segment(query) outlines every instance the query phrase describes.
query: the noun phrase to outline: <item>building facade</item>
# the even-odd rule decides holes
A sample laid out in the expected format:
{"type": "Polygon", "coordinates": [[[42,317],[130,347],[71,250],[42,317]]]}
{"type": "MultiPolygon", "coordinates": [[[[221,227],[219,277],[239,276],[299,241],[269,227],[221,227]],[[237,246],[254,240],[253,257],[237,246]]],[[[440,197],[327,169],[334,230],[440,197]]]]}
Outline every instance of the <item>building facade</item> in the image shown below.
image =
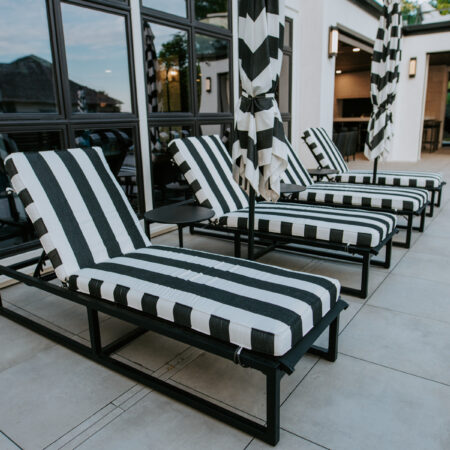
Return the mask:
{"type": "MultiPolygon", "coordinates": [[[[175,137],[217,133],[229,145],[235,105],[239,95],[237,24],[237,0],[2,0],[0,59],[0,150],[3,156],[13,151],[30,151],[98,145],[102,147],[110,165],[138,214],[161,205],[185,200],[190,194],[180,174],[168,157],[167,144],[175,137]]],[[[344,42],[370,49],[376,34],[380,6],[373,0],[286,0],[286,27],[283,64],[278,99],[286,132],[308,167],[316,165],[300,140],[303,130],[311,126],[322,126],[332,134],[336,100],[335,95],[336,58],[329,55],[329,28],[338,28],[344,42]]],[[[396,122],[396,149],[391,159],[415,160],[420,156],[420,122],[423,118],[423,94],[427,81],[426,59],[428,52],[450,50],[450,31],[443,29],[437,47],[434,33],[420,38],[420,49],[413,34],[405,39],[402,80],[396,122]],[[413,52],[417,59],[417,75],[412,81],[407,77],[407,63],[413,52]],[[415,135],[408,131],[414,120],[418,123],[415,135]],[[414,107],[409,107],[412,91],[420,94],[414,96],[414,107]]],[[[8,181],[2,170],[0,218],[2,222],[1,247],[7,249],[25,243],[32,249],[33,233],[27,227],[23,209],[16,198],[7,193],[8,181]]]]}

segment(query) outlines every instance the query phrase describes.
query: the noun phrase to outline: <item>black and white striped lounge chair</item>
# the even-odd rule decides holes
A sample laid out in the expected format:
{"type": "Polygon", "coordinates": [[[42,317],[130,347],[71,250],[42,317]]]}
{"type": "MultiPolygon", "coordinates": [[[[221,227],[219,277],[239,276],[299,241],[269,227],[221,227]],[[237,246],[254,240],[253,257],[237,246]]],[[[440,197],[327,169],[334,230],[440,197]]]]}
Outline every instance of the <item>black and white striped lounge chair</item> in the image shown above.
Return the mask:
{"type": "Polygon", "coordinates": [[[83,344],[18,314],[0,303],[0,314],[18,322],[104,365],[274,445],[279,439],[280,378],[286,373],[291,373],[299,359],[309,350],[333,361],[337,356],[338,317],[346,303],[339,299],[340,284],[337,280],[283,269],[235,258],[198,251],[151,245],[141,228],[136,216],[109,168],[100,148],[13,154],[5,162],[13,186],[23,202],[45,252],[62,287],[44,280],[38,270],[33,278],[9,267],[0,266],[0,273],[85,306],[88,313],[91,347],[83,344]],[[263,372],[267,378],[267,426],[261,425],[117,360],[109,355],[147,330],[151,330],[263,372]],[[101,346],[98,311],[139,326],[135,331],[107,346],[101,346]],[[330,326],[329,349],[311,348],[317,337],[330,326]]]}
{"type": "MultiPolygon", "coordinates": [[[[392,239],[396,225],[396,217],[387,213],[374,213],[358,210],[349,210],[301,204],[260,202],[255,206],[255,229],[257,237],[271,243],[263,252],[288,246],[292,249],[307,252],[306,245],[312,254],[332,256],[340,259],[362,262],[362,271],[361,290],[344,286],[341,291],[363,297],[367,296],[367,283],[371,256],[377,254],[386,245],[386,260],[371,262],[389,268],[392,239]]],[[[202,226],[207,234],[213,230],[232,234],[235,242],[235,257],[240,255],[241,234],[246,235],[248,230],[248,198],[232,177],[231,159],[218,135],[174,140],[169,144],[169,151],[195,193],[198,204],[214,209],[215,215],[209,224],[202,226]]]]}
{"type": "Polygon", "coordinates": [[[406,237],[404,242],[393,241],[395,245],[409,249],[413,230],[423,231],[425,222],[427,199],[428,194],[426,190],[415,188],[403,188],[384,186],[360,184],[325,182],[314,182],[309,174],[302,164],[294,149],[289,144],[289,158],[288,167],[282,177],[284,182],[308,187],[296,196],[296,200],[301,203],[338,207],[365,209],[372,211],[382,211],[407,217],[407,225],[397,225],[398,228],[406,228],[406,237]],[[417,228],[413,226],[414,216],[420,216],[420,224],[417,228]]]}
{"type": "MultiPolygon", "coordinates": [[[[373,170],[350,170],[340,152],[328,134],[323,128],[317,127],[306,129],[302,137],[321,168],[334,169],[339,173],[332,175],[329,178],[336,182],[360,184],[373,184],[373,170]]],[[[434,206],[440,206],[443,186],[447,183],[443,181],[441,173],[409,171],[378,170],[377,175],[376,184],[386,186],[390,186],[410,188],[423,188],[429,192],[429,203],[430,207],[428,216],[432,216],[434,211],[434,206]]]]}

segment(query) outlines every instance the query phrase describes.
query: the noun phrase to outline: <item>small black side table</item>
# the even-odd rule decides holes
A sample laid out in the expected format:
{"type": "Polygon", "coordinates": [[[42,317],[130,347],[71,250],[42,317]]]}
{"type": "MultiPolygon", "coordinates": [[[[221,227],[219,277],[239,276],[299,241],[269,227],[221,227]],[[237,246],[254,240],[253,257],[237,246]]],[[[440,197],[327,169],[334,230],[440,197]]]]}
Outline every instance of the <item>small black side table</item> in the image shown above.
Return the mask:
{"type": "Polygon", "coordinates": [[[290,194],[302,192],[306,190],[306,187],[301,185],[284,183],[280,183],[280,193],[283,194],[290,194]]]}
{"type": "Polygon", "coordinates": [[[145,232],[150,239],[150,224],[153,223],[176,224],[178,227],[179,245],[182,249],[183,245],[183,228],[212,218],[215,214],[213,210],[203,207],[190,204],[183,205],[173,205],[166,206],[149,211],[144,214],[145,232]]]}
{"type": "Polygon", "coordinates": [[[338,174],[338,170],[334,169],[323,168],[320,168],[316,169],[308,169],[308,172],[312,177],[316,177],[318,182],[319,181],[323,178],[329,175],[333,175],[338,174]]]}

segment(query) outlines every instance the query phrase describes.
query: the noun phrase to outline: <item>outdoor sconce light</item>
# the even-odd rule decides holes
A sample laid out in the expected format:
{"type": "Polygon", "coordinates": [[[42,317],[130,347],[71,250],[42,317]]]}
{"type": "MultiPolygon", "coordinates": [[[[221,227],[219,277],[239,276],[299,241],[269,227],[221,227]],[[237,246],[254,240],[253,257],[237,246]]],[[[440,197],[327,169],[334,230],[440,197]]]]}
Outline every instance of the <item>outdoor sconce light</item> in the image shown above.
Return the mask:
{"type": "Polygon", "coordinates": [[[337,55],[338,54],[339,34],[339,30],[335,27],[330,27],[329,34],[329,45],[328,49],[330,58],[337,55]]]}
{"type": "Polygon", "coordinates": [[[410,78],[414,78],[416,76],[417,62],[417,58],[415,57],[411,58],[410,57],[409,66],[409,76],[410,78]]]}
{"type": "Polygon", "coordinates": [[[206,77],[205,82],[205,89],[207,93],[211,93],[212,89],[212,82],[211,77],[206,77]]]}

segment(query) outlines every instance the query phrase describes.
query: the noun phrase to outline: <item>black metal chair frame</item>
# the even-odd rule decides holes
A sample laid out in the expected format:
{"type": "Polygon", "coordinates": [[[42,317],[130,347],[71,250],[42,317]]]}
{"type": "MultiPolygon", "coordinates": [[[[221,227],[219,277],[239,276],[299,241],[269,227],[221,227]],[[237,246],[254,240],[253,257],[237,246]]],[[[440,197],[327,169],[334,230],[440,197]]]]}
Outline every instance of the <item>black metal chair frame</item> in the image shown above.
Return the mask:
{"type": "Polygon", "coordinates": [[[44,255],[39,258],[8,266],[0,266],[0,274],[86,307],[90,336],[90,345],[86,345],[6,307],[0,298],[0,315],[1,315],[118,373],[187,405],[272,445],[276,445],[279,440],[280,428],[280,379],[286,374],[292,374],[298,361],[307,352],[320,356],[329,361],[336,361],[338,349],[339,313],[349,305],[340,298],[333,307],[311,331],[287,353],[280,357],[273,357],[238,347],[173,323],[113,302],[105,301],[58,286],[48,281],[55,278],[55,274],[41,274],[42,265],[45,259],[44,255]],[[266,378],[266,425],[249,419],[210,401],[204,399],[114,358],[111,354],[148,331],[152,331],[229,360],[244,367],[250,367],[263,373],[266,378]],[[118,318],[136,326],[134,330],[107,345],[102,346],[98,312],[118,318]],[[317,338],[329,327],[328,349],[313,345],[317,338]],[[21,267],[29,267],[31,263],[37,263],[35,274],[31,276],[18,271],[21,267]]]}
{"type": "MultiPolygon", "coordinates": [[[[392,240],[396,230],[389,235],[378,246],[373,248],[315,240],[293,236],[286,236],[274,233],[262,232],[255,230],[255,245],[264,247],[261,251],[254,256],[255,260],[276,249],[292,252],[329,258],[362,264],[361,284],[359,289],[345,286],[341,286],[341,292],[363,298],[367,298],[370,265],[389,268],[391,263],[392,247],[392,240]],[[384,246],[386,246],[385,256],[384,260],[372,260],[372,257],[377,255],[384,246]]],[[[248,230],[225,227],[212,223],[190,226],[190,233],[205,235],[234,241],[234,253],[235,257],[241,257],[241,242],[247,242],[248,230]]]]}

